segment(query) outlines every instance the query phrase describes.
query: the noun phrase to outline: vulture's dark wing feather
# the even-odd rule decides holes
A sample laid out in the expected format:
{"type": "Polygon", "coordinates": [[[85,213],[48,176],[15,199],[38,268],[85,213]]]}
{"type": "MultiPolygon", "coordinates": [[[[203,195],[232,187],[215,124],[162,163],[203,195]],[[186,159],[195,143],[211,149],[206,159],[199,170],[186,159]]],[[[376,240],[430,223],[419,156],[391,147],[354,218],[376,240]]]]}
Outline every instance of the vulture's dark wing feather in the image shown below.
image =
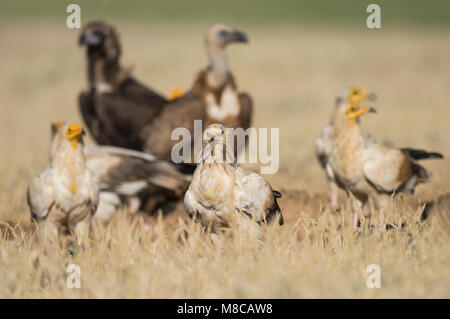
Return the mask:
{"type": "Polygon", "coordinates": [[[125,199],[128,197],[139,197],[143,203],[151,199],[155,207],[168,201],[175,200],[182,198],[190,182],[190,177],[179,172],[175,166],[167,162],[155,159],[155,157],[149,154],[116,147],[104,146],[96,146],[94,147],[86,147],[85,152],[88,167],[96,176],[98,181],[100,190],[117,194],[120,198],[125,199]]]}
{"type": "MultiPolygon", "coordinates": [[[[159,158],[171,161],[171,155],[172,147],[180,141],[171,141],[172,131],[177,128],[187,128],[191,133],[191,138],[193,138],[194,126],[194,120],[205,120],[205,104],[202,99],[189,92],[183,96],[166,104],[164,108],[157,118],[150,125],[146,126],[142,132],[142,137],[145,141],[144,147],[144,151],[151,153],[159,158]]],[[[202,130],[198,133],[201,140],[202,130]]],[[[190,143],[193,148],[191,141],[186,141],[186,143],[190,143]]],[[[191,154],[193,159],[193,150],[192,148],[191,154]]]]}
{"type": "Polygon", "coordinates": [[[119,87],[114,89],[110,92],[97,94],[93,88],[88,96],[80,99],[80,109],[86,124],[95,140],[100,144],[118,146],[137,150],[142,149],[142,142],[140,138],[140,133],[144,126],[152,121],[159,113],[167,100],[153,91],[145,87],[129,76],[119,87]]]}

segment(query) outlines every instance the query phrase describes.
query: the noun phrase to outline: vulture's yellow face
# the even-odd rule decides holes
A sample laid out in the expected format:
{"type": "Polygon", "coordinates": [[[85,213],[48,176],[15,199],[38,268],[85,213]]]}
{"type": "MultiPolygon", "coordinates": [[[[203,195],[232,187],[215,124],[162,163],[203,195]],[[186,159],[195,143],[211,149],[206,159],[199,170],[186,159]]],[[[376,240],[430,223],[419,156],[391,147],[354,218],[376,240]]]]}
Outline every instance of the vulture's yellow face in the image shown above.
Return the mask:
{"type": "Polygon", "coordinates": [[[82,141],[83,135],[85,135],[84,127],[80,124],[69,124],[66,129],[65,132],[65,138],[71,142],[72,146],[76,149],[78,145],[78,143],[82,141]]]}
{"type": "Polygon", "coordinates": [[[349,92],[347,97],[348,101],[351,105],[356,105],[360,103],[361,102],[369,100],[374,100],[375,98],[375,94],[363,89],[353,87],[349,89],[349,92]]]}
{"type": "Polygon", "coordinates": [[[362,101],[375,100],[376,97],[375,94],[363,89],[352,87],[349,91],[347,98],[349,105],[348,103],[346,107],[346,111],[345,115],[352,123],[359,117],[367,112],[371,112],[376,113],[376,111],[373,107],[359,105],[362,101]]]}

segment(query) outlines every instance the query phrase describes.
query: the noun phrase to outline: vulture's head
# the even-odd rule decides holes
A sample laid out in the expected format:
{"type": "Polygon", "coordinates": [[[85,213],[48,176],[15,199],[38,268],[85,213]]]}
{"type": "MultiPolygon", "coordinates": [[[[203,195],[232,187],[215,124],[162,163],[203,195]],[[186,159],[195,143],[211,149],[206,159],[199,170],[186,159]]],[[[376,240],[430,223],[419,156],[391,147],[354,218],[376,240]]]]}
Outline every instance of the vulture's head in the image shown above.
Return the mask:
{"type": "Polygon", "coordinates": [[[107,60],[111,60],[118,59],[121,53],[121,49],[119,39],[117,34],[113,27],[104,22],[100,21],[94,21],[90,22],[83,28],[79,38],[79,45],[86,46],[87,50],[88,56],[93,58],[95,57],[104,58],[107,60]]]}
{"type": "Polygon", "coordinates": [[[61,146],[66,145],[71,145],[72,149],[77,149],[79,145],[84,146],[84,137],[86,134],[83,125],[74,123],[69,123],[61,121],[51,123],[51,131],[52,137],[50,151],[50,160],[54,157],[57,151],[61,146]]]}
{"type": "Polygon", "coordinates": [[[367,90],[355,87],[351,87],[344,90],[338,97],[336,101],[336,105],[338,114],[344,115],[350,122],[354,122],[356,120],[362,115],[368,113],[376,113],[376,111],[373,107],[361,105],[362,102],[369,101],[373,101],[377,98],[375,94],[367,90]]]}
{"type": "Polygon", "coordinates": [[[336,102],[336,106],[340,106],[342,104],[346,104],[357,105],[362,102],[367,101],[373,101],[376,99],[376,95],[374,93],[367,90],[355,87],[349,87],[351,88],[347,88],[337,97],[336,102]]]}
{"type": "Polygon", "coordinates": [[[224,126],[220,124],[212,124],[207,127],[203,134],[203,143],[202,158],[205,162],[226,163],[234,163],[234,157],[233,153],[229,147],[227,147],[226,138],[226,130],[224,126]]]}
{"type": "Polygon", "coordinates": [[[209,144],[224,144],[225,142],[225,129],[223,125],[219,124],[211,124],[211,125],[207,127],[203,134],[203,142],[209,144]]]}
{"type": "Polygon", "coordinates": [[[240,31],[232,29],[232,28],[223,24],[215,24],[209,29],[206,35],[206,46],[209,48],[213,48],[224,49],[228,45],[232,43],[247,43],[248,39],[246,35],[240,31]]]}

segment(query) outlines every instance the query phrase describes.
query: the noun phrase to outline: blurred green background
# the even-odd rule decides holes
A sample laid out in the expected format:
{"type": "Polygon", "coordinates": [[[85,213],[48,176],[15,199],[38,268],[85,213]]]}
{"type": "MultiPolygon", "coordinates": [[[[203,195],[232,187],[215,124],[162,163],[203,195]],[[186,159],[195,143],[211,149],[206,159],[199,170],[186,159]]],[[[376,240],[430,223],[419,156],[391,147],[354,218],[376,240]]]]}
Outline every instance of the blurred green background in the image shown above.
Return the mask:
{"type": "Polygon", "coordinates": [[[22,0],[24,1],[3,1],[0,5],[0,19],[66,19],[65,8],[69,3],[78,3],[82,9],[82,23],[94,18],[123,20],[150,23],[213,23],[219,21],[227,23],[238,23],[242,25],[252,24],[309,25],[324,27],[337,26],[359,26],[363,29],[367,17],[366,8],[370,3],[378,3],[381,7],[382,27],[386,28],[391,26],[450,27],[450,0],[444,0],[338,0],[324,0],[320,1],[306,0],[284,0],[280,1],[268,0],[249,1],[243,0],[176,0],[154,1],[137,0],[117,1],[110,0],[92,1],[22,0]]]}

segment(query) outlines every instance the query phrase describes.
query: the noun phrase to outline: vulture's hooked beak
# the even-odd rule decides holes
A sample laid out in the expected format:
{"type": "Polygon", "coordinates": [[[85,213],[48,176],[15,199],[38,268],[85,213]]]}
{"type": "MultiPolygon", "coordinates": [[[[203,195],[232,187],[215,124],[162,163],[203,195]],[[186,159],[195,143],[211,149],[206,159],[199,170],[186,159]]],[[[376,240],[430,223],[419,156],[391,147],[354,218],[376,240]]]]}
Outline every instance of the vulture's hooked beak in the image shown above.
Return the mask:
{"type": "Polygon", "coordinates": [[[80,46],[85,44],[88,46],[97,46],[101,44],[103,40],[103,37],[94,30],[89,29],[85,29],[82,33],[79,38],[79,44],[80,46]]]}
{"type": "Polygon", "coordinates": [[[228,42],[248,43],[248,37],[243,32],[239,31],[234,31],[229,33],[229,37],[228,42]]]}

